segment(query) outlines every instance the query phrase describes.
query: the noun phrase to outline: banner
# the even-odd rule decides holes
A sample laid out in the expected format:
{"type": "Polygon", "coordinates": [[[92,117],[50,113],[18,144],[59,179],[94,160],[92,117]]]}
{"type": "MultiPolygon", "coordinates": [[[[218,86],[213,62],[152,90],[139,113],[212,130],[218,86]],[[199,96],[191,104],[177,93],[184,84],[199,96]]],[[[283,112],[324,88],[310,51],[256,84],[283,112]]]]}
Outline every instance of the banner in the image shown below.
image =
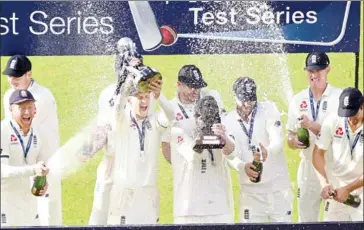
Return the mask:
{"type": "Polygon", "coordinates": [[[1,1],[0,25],[1,43],[1,57],[19,53],[30,55],[110,55],[115,53],[115,44],[122,37],[129,37],[133,39],[142,54],[205,54],[228,53],[267,53],[278,52],[299,53],[316,51],[335,52],[358,52],[360,37],[360,2],[342,1],[325,2],[317,1],[304,2],[220,1],[161,1],[157,2],[139,1],[91,1],[87,2],[33,1],[19,2],[1,1]]]}

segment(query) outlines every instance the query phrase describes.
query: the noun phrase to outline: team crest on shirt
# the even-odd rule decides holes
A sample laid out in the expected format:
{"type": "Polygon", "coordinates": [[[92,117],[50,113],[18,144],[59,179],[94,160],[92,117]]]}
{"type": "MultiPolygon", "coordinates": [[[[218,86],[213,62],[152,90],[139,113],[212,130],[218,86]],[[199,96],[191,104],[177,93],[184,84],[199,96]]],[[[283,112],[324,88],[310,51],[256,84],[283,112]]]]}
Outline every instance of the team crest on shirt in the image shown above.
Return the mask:
{"type": "Polygon", "coordinates": [[[324,101],[322,107],[322,109],[325,113],[327,110],[327,101],[324,101]]]}
{"type": "Polygon", "coordinates": [[[34,147],[36,147],[38,143],[37,137],[35,134],[33,138],[33,143],[34,147]]]}
{"type": "Polygon", "coordinates": [[[146,126],[148,130],[151,130],[152,127],[150,121],[148,120],[146,120],[146,126]]]}
{"type": "Polygon", "coordinates": [[[300,105],[300,111],[307,111],[308,105],[306,100],[303,100],[300,105]]]}
{"type": "Polygon", "coordinates": [[[183,116],[181,113],[177,113],[176,116],[176,120],[178,121],[183,120],[184,117],[183,116]]]}
{"type": "Polygon", "coordinates": [[[344,131],[342,127],[340,127],[338,128],[337,129],[335,132],[335,135],[334,136],[339,138],[343,138],[342,137],[344,133],[344,131]]]}

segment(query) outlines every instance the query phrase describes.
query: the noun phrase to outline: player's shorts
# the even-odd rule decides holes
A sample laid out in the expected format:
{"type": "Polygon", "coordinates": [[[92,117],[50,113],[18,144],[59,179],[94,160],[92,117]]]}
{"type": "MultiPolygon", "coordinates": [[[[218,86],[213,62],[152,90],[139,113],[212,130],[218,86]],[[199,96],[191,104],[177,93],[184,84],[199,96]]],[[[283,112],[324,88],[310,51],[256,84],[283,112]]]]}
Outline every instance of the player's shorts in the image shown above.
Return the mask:
{"type": "Polygon", "coordinates": [[[111,192],[111,198],[109,214],[107,222],[108,225],[121,225],[125,224],[132,225],[157,224],[159,219],[159,193],[157,187],[144,187],[133,189],[128,189],[124,188],[116,189],[114,186],[111,192]]]}
{"type": "Polygon", "coordinates": [[[40,226],[39,217],[37,211],[37,201],[36,197],[32,195],[29,188],[29,193],[12,194],[8,194],[2,193],[1,196],[1,227],[24,226],[40,226]]]}
{"type": "Polygon", "coordinates": [[[247,193],[241,192],[240,197],[240,213],[239,218],[241,223],[253,223],[276,222],[291,222],[292,216],[292,212],[293,194],[291,189],[284,189],[283,191],[279,191],[271,193],[247,193]]]}
{"type": "Polygon", "coordinates": [[[174,224],[208,224],[212,223],[217,224],[219,223],[224,224],[230,224],[234,223],[234,218],[232,214],[225,214],[221,215],[217,215],[199,216],[187,216],[175,217],[174,220],[174,224]]]}

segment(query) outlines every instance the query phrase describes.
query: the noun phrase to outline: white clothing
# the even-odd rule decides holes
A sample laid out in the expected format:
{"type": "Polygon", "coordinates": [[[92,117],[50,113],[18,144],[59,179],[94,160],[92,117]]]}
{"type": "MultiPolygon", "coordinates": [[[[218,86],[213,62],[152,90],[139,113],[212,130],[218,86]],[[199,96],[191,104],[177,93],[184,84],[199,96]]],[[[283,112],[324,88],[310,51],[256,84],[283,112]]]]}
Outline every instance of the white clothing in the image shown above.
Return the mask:
{"type": "MultiPolygon", "coordinates": [[[[354,132],[350,129],[349,125],[345,125],[347,119],[338,116],[335,114],[331,114],[324,122],[321,128],[321,132],[316,144],[319,149],[326,150],[332,147],[332,154],[328,169],[327,169],[330,173],[337,181],[332,182],[329,177],[329,182],[333,184],[336,187],[342,187],[353,182],[363,174],[363,149],[364,135],[362,126],[354,132]],[[357,139],[355,146],[351,153],[351,147],[355,144],[355,139],[357,139]],[[349,134],[350,142],[347,136],[349,134]]],[[[337,202],[333,200],[326,201],[325,211],[325,219],[329,221],[334,221],[342,219],[349,221],[363,221],[363,187],[362,187],[350,193],[360,195],[362,202],[358,208],[353,208],[337,202]]]]}
{"type": "Polygon", "coordinates": [[[174,224],[233,224],[234,222],[234,216],[231,214],[226,214],[225,215],[221,215],[201,216],[189,216],[175,217],[174,220],[174,224]]]}
{"type": "MultiPolygon", "coordinates": [[[[306,149],[300,151],[301,160],[297,176],[298,192],[298,207],[299,205],[298,214],[298,222],[315,222],[319,221],[319,215],[321,202],[322,200],[320,195],[321,191],[321,186],[312,164],[312,155],[316,140],[316,136],[309,129],[310,141],[310,146],[306,149]]],[[[294,96],[289,106],[288,117],[286,129],[293,132],[297,132],[299,120],[298,119],[302,115],[306,115],[309,119],[313,120],[313,112],[311,108],[309,96],[309,88],[303,90],[294,96]]],[[[343,90],[333,87],[329,83],[322,96],[317,118],[315,122],[322,124],[329,114],[333,113],[337,113],[339,98],[342,91],[343,90]]],[[[317,102],[314,101],[314,111],[317,112],[317,102]]],[[[330,157],[329,153],[326,157],[330,157]]]]}
{"type": "Polygon", "coordinates": [[[268,153],[266,161],[263,164],[263,171],[261,175],[261,181],[258,183],[251,182],[244,169],[245,164],[253,161],[253,154],[249,147],[249,139],[243,130],[243,124],[245,127],[247,132],[249,133],[252,120],[251,118],[248,124],[242,121],[236,110],[236,109],[229,113],[224,119],[228,132],[234,136],[236,141],[236,147],[237,159],[229,160],[228,162],[231,167],[239,171],[239,182],[241,186],[241,191],[248,193],[262,193],[263,190],[266,193],[270,193],[290,188],[288,168],[283,151],[283,144],[284,138],[281,124],[280,113],[273,102],[257,102],[257,109],[254,120],[252,133],[251,144],[257,147],[261,144],[266,148],[268,153]]]}
{"type": "MultiPolygon", "coordinates": [[[[115,131],[115,137],[114,142],[115,146],[114,165],[114,170],[112,179],[111,198],[109,209],[108,224],[120,224],[120,218],[125,219],[127,223],[136,224],[155,223],[158,217],[150,219],[148,213],[159,214],[155,210],[159,210],[159,198],[151,200],[155,202],[146,201],[152,197],[159,197],[157,186],[158,157],[161,134],[170,124],[162,111],[157,114],[149,114],[143,121],[137,120],[132,108],[133,105],[127,104],[127,98],[125,94],[124,89],[117,98],[114,107],[112,127],[115,131]],[[135,192],[136,201],[126,205],[123,201],[129,199],[123,198],[125,190],[130,190],[135,192]],[[145,134],[143,139],[141,133],[145,134]],[[146,191],[140,193],[135,191],[146,191]],[[146,219],[141,218],[145,215],[146,219]],[[144,140],[144,146],[142,141],[144,140]]],[[[162,103],[167,101],[161,93],[160,97],[161,107],[163,109],[162,103]]]]}
{"type": "Polygon", "coordinates": [[[1,202],[2,226],[32,226],[40,224],[37,209],[37,197],[31,194],[31,188],[35,172],[34,165],[35,164],[40,161],[46,162],[50,156],[50,149],[44,135],[44,133],[37,125],[32,125],[31,129],[25,137],[21,134],[19,125],[13,120],[6,119],[1,122],[1,202]],[[21,145],[21,140],[23,140],[25,150],[29,147],[29,151],[25,157],[23,149],[21,145]],[[17,130],[18,134],[13,130],[17,130]]]}
{"type": "Polygon", "coordinates": [[[285,222],[287,223],[292,221],[292,212],[293,194],[290,189],[285,189],[283,190],[277,191],[269,193],[246,193],[244,192],[240,193],[240,214],[239,219],[241,223],[255,223],[278,222],[285,222]]]}

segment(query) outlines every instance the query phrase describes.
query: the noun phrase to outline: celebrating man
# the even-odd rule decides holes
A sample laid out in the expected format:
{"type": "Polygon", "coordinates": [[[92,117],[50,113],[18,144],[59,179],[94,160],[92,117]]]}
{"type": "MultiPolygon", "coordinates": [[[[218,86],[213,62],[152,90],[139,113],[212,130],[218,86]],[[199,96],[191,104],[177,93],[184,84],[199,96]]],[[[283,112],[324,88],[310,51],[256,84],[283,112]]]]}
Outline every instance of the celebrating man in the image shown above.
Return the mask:
{"type": "Polygon", "coordinates": [[[340,96],[338,114],[333,114],[323,122],[320,134],[313,152],[313,164],[318,173],[322,187],[321,197],[326,200],[325,209],[325,221],[363,221],[363,143],[364,139],[363,126],[364,117],[363,113],[364,109],[364,98],[362,94],[358,89],[352,88],[346,88],[340,96]],[[325,157],[326,151],[331,148],[332,150],[332,156],[326,161],[325,157]],[[347,203],[349,196],[357,197],[347,203]],[[333,202],[330,198],[334,198],[333,202]],[[354,207],[346,206],[353,205],[354,207]]]}

